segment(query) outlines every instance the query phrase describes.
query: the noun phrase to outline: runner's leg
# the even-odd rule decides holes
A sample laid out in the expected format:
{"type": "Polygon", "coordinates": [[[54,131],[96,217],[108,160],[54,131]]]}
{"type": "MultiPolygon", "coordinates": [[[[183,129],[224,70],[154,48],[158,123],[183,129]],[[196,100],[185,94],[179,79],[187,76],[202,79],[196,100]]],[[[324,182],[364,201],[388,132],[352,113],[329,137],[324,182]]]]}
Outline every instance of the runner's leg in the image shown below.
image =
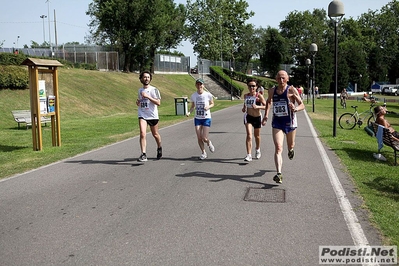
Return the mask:
{"type": "Polygon", "coordinates": [[[275,165],[277,173],[281,173],[282,167],[282,154],[283,148],[284,134],[282,130],[280,129],[272,128],[273,141],[275,146],[275,152],[274,157],[275,165]]]}
{"type": "Polygon", "coordinates": [[[142,153],[146,153],[146,136],[147,122],[143,119],[139,119],[140,137],[140,143],[141,151],[142,153]]]}

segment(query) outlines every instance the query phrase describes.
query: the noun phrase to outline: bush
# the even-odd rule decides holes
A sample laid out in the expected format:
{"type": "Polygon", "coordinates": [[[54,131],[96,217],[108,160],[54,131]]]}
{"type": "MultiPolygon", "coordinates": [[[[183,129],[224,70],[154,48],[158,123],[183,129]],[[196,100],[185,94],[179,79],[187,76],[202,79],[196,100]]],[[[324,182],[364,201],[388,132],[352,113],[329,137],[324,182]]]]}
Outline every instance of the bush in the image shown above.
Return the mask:
{"type": "MultiPolygon", "coordinates": [[[[0,89],[27,89],[29,84],[29,75],[26,66],[21,66],[23,61],[29,57],[23,54],[0,53],[0,89]]],[[[59,59],[54,59],[59,61],[65,67],[86,69],[87,70],[96,70],[96,64],[72,63],[65,60],[59,59]]],[[[54,60],[53,58],[43,57],[38,57],[38,58],[54,60]]],[[[35,58],[37,57],[31,56],[35,58]]]]}
{"type": "Polygon", "coordinates": [[[0,89],[27,89],[28,87],[29,81],[29,77],[28,72],[26,66],[17,66],[13,65],[9,66],[4,66],[0,65],[0,89]]]}
{"type": "Polygon", "coordinates": [[[26,55],[22,54],[17,54],[17,55],[9,53],[0,53],[0,65],[21,65],[21,64],[27,57],[26,55]]]}

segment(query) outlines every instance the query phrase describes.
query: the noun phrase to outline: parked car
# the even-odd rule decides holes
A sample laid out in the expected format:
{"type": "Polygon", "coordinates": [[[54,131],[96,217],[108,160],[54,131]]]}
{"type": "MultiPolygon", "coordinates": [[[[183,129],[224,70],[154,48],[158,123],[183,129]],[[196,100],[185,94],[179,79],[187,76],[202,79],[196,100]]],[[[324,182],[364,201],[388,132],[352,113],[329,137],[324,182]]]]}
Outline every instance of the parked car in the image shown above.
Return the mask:
{"type": "Polygon", "coordinates": [[[397,96],[399,92],[398,91],[399,85],[383,85],[381,90],[381,94],[392,95],[393,95],[397,96]]]}
{"type": "Polygon", "coordinates": [[[198,68],[191,68],[191,74],[198,74],[198,68]]]}

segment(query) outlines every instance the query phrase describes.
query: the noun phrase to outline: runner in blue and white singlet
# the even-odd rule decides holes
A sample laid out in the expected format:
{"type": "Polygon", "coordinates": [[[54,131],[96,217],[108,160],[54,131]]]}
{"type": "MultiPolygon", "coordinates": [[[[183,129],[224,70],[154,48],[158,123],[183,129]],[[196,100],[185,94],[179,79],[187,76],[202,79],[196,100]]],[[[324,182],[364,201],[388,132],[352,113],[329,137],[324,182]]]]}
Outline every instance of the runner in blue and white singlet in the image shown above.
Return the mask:
{"type": "Polygon", "coordinates": [[[296,113],[289,108],[290,99],[288,97],[289,86],[287,85],[285,90],[284,90],[283,94],[279,95],[276,89],[273,89],[273,112],[272,127],[274,128],[281,129],[286,134],[297,128],[297,124],[296,113]]]}
{"type": "Polygon", "coordinates": [[[297,125],[296,112],[303,110],[305,107],[296,88],[288,85],[289,77],[286,71],[280,70],[276,76],[276,81],[278,82],[278,86],[271,88],[268,93],[268,98],[266,104],[266,114],[261,124],[265,124],[268,118],[270,107],[273,107],[272,114],[273,115],[272,122],[272,134],[275,147],[275,152],[274,159],[277,173],[273,179],[276,183],[282,183],[282,155],[284,138],[284,134],[287,140],[288,156],[291,161],[294,157],[294,151],[296,131],[297,125]]]}

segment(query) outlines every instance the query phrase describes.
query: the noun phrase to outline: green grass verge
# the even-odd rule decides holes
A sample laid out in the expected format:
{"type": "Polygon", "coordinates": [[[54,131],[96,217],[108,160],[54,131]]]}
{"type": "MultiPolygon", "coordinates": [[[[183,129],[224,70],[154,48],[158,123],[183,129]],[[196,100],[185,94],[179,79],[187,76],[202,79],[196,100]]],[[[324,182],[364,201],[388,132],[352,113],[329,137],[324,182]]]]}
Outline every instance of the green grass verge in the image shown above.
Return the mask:
{"type": "MultiPolygon", "coordinates": [[[[337,123],[336,138],[333,137],[333,99],[317,99],[315,102],[315,113],[312,112],[312,103],[307,104],[307,111],[317,131],[323,142],[327,144],[337,155],[351,177],[358,190],[359,195],[364,199],[365,206],[370,212],[370,219],[382,232],[385,244],[399,245],[399,229],[398,225],[399,217],[399,166],[394,166],[394,160],[392,148],[384,146],[382,150],[383,155],[387,158],[386,162],[375,160],[372,154],[378,151],[377,143],[375,138],[368,135],[363,126],[348,130],[341,129],[337,123]]],[[[338,110],[337,119],[343,112],[352,112],[354,109],[349,106],[357,104],[359,113],[369,108],[369,104],[355,101],[347,101],[347,109],[342,109],[338,102],[338,110]]],[[[399,115],[387,114],[387,118],[395,129],[399,129],[399,115]]],[[[388,110],[393,111],[399,114],[399,103],[387,103],[388,110]]]]}
{"type": "MultiPolygon", "coordinates": [[[[13,119],[11,110],[30,109],[29,100],[29,90],[0,90],[0,175],[0,179],[20,173],[63,159],[119,141],[138,135],[139,131],[138,125],[136,100],[138,89],[141,85],[137,74],[114,73],[60,68],[59,73],[59,82],[61,126],[61,147],[52,147],[50,126],[42,127],[43,150],[39,152],[33,151],[32,130],[18,129],[17,124],[13,119]]],[[[153,79],[152,84],[161,90],[162,102],[159,108],[161,127],[191,118],[175,115],[174,97],[189,96],[196,90],[193,78],[188,75],[168,75],[156,74],[153,79]]],[[[216,100],[213,112],[242,102],[224,100],[216,100]]],[[[132,156],[136,155],[140,151],[132,151],[132,156]]]]}

